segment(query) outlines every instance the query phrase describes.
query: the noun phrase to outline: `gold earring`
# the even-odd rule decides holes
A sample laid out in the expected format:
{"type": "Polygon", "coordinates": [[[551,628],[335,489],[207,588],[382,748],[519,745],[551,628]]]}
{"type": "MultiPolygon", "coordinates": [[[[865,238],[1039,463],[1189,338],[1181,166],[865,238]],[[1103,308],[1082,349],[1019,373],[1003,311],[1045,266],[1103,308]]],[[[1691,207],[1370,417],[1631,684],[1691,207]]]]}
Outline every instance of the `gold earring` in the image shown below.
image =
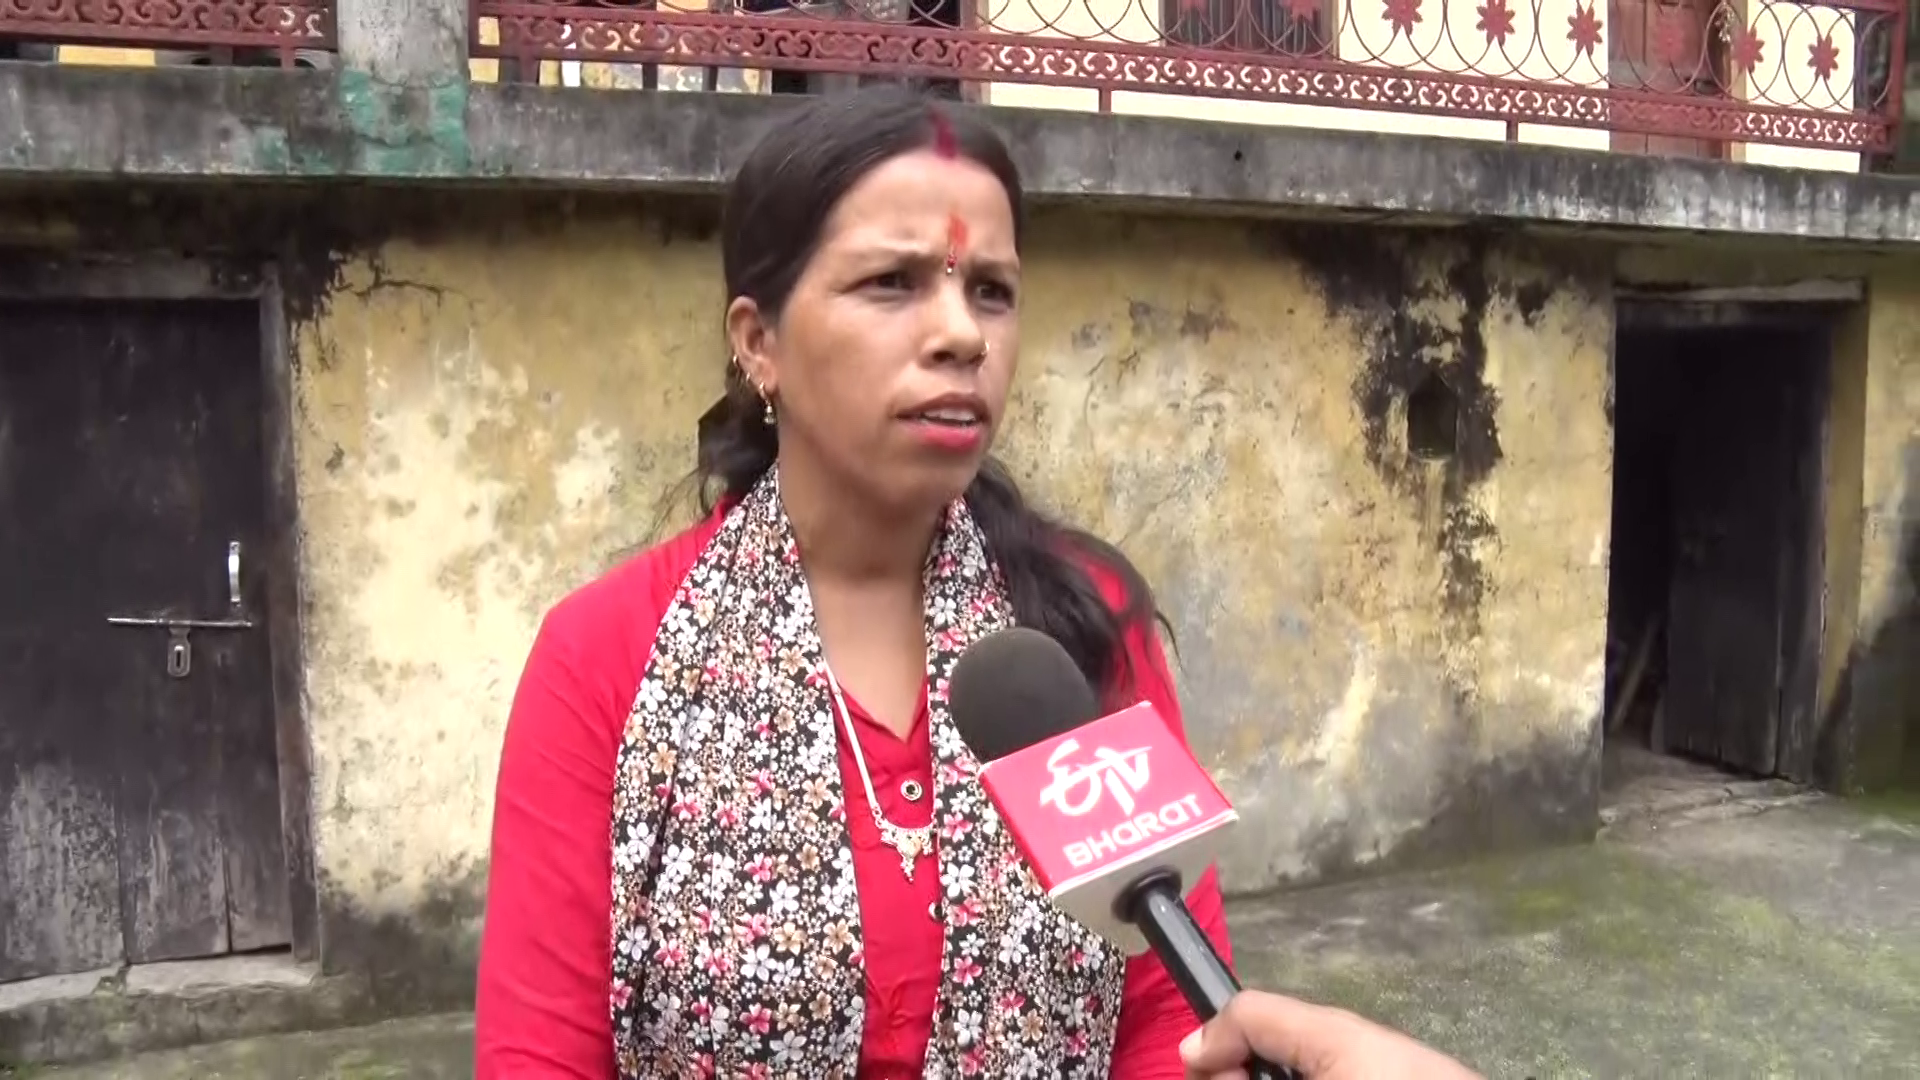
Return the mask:
{"type": "Polygon", "coordinates": [[[773,404],[770,399],[763,398],[763,421],[765,425],[771,427],[777,425],[777,417],[773,404]]]}

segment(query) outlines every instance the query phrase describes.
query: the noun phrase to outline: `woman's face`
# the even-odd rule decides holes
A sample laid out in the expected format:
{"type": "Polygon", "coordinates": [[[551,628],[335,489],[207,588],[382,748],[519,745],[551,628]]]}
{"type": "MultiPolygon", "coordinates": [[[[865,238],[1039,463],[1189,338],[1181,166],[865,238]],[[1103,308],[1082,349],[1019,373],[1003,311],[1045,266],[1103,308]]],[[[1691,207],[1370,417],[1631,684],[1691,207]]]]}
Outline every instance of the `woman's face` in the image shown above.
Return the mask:
{"type": "Polygon", "coordinates": [[[783,470],[806,468],[818,481],[849,489],[894,514],[936,510],[966,490],[986,454],[1003,411],[1017,360],[1019,270],[1012,209],[1004,189],[989,171],[968,160],[940,156],[931,150],[899,156],[875,168],[847,192],[825,223],[818,245],[777,321],[768,323],[750,300],[736,299],[727,317],[735,351],[749,379],[774,401],[777,408],[783,470]]]}

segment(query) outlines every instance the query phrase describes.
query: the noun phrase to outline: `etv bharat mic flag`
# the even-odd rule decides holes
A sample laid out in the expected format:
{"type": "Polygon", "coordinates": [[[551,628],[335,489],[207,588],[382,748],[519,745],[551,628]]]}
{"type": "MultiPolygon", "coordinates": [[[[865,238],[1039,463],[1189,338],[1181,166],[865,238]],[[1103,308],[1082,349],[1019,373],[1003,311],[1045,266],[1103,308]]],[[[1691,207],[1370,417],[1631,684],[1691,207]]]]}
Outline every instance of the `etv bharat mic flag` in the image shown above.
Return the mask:
{"type": "Polygon", "coordinates": [[[1116,916],[1113,903],[1123,890],[1150,869],[1172,868],[1187,888],[1214,862],[1224,830],[1239,819],[1226,798],[1150,703],[1141,703],[988,763],[980,771],[981,782],[1049,896],[1070,915],[1135,955],[1148,949],[1139,931],[1116,916]]]}

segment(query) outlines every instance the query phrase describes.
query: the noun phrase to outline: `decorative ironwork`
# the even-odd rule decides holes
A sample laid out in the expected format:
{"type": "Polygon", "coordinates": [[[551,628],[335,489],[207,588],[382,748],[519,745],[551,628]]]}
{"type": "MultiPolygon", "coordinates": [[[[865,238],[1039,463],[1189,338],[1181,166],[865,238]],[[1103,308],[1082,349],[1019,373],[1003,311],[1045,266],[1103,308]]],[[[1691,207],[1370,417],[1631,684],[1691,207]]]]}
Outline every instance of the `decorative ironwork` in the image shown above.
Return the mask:
{"type": "Polygon", "coordinates": [[[180,46],[278,50],[287,64],[291,64],[294,50],[331,50],[336,46],[333,0],[0,0],[0,41],[34,41],[54,43],[82,43],[141,48],[180,46]]]}
{"type": "Polygon", "coordinates": [[[1597,129],[1713,143],[1758,143],[1878,152],[1890,146],[1901,102],[1897,82],[1884,75],[1904,70],[1905,0],[1842,0],[1820,7],[1784,0],[1352,0],[825,0],[678,0],[680,11],[651,0],[471,0],[476,55],[530,64],[542,59],[891,76],[1094,89],[1106,109],[1114,92],[1142,92],[1318,105],[1487,120],[1531,124],[1597,129]],[[481,19],[497,20],[498,45],[482,44],[481,19]]]}

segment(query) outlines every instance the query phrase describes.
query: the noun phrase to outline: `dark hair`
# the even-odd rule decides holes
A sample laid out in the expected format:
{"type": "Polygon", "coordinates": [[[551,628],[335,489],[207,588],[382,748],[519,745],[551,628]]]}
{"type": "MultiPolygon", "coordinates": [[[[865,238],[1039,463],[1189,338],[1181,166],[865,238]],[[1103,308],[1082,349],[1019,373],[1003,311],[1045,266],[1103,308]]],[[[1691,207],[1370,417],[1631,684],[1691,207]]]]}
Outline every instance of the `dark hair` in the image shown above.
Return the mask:
{"type": "MultiPolygon", "coordinates": [[[[942,110],[926,98],[901,87],[881,87],[811,104],[781,120],[752,151],[731,184],[723,214],[722,243],[726,296],[751,298],[770,317],[776,318],[817,247],[825,221],[843,196],[871,170],[902,154],[940,144],[993,173],[1005,190],[1013,211],[1016,244],[1024,226],[1020,177],[1006,147],[995,132],[967,112],[942,110]]],[[[1026,502],[1005,465],[989,457],[964,496],[1002,573],[1017,623],[1045,632],[1063,646],[1092,685],[1103,691],[1125,686],[1123,630],[1159,617],[1152,591],[1143,577],[1118,549],[1085,532],[1048,519],[1026,502]],[[1117,616],[1079,560],[1093,560],[1118,578],[1127,599],[1117,616]]],[[[763,422],[763,404],[736,365],[728,364],[724,395],[699,421],[697,480],[702,511],[747,494],[776,461],[779,429],[763,422]]]]}

